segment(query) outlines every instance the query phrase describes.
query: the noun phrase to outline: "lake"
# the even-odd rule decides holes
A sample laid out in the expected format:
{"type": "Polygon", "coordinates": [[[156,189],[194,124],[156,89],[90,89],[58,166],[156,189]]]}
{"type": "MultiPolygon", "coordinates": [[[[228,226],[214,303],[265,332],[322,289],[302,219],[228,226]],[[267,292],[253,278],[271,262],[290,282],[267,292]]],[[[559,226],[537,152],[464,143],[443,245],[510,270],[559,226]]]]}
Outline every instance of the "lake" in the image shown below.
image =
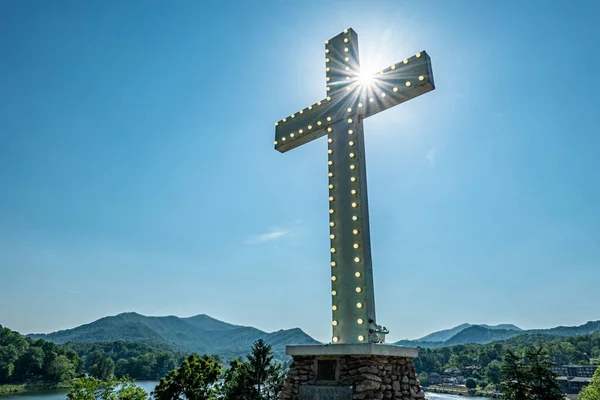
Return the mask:
{"type": "MultiPolygon", "coordinates": [[[[51,392],[40,392],[16,394],[4,395],[0,395],[0,400],[65,400],[67,392],[65,391],[53,391],[51,392]]],[[[445,394],[427,393],[426,398],[430,400],[463,400],[467,399],[472,400],[491,400],[491,399],[480,397],[471,397],[457,396],[445,394]]],[[[153,390],[158,383],[157,381],[139,381],[136,383],[149,393],[153,390]]]]}

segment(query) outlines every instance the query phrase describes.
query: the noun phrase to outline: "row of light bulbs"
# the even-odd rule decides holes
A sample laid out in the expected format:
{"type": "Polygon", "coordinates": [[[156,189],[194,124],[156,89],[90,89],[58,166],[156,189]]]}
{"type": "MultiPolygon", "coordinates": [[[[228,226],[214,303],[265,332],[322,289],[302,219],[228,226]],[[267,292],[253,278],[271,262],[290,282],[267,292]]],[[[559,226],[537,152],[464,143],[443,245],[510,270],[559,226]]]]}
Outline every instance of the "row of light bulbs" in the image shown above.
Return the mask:
{"type": "MultiPolygon", "coordinates": [[[[339,339],[337,336],[334,336],[332,339],[333,342],[336,343],[340,340],[339,339]]],[[[359,335],[358,338],[358,340],[362,342],[363,340],[364,342],[364,337],[363,335],[359,335]]]]}
{"type": "MultiPolygon", "coordinates": [[[[410,81],[406,81],[405,84],[406,87],[410,87],[412,85],[410,81]]],[[[381,91],[380,95],[382,98],[386,98],[386,93],[381,91]]],[[[375,100],[374,97],[370,97],[368,101],[372,104],[375,100]]],[[[363,103],[358,103],[357,105],[358,109],[363,107],[363,103]]],[[[419,81],[423,81],[425,76],[418,76],[419,81]]],[[[295,132],[290,133],[290,138],[295,138],[295,132]]],[[[398,87],[393,87],[393,92],[397,92],[399,91],[398,87]]],[[[312,125],[308,125],[306,130],[310,130],[314,127],[312,125]]],[[[304,129],[299,129],[298,134],[304,133],[304,129]]],[[[333,119],[329,116],[325,119],[329,122],[333,119]]],[[[317,121],[317,125],[320,126],[322,125],[322,121],[317,121]]],[[[349,113],[352,112],[352,108],[349,107],[347,110],[349,113]]],[[[284,136],[281,140],[284,142],[288,139],[284,136]]],[[[276,145],[279,143],[276,139],[273,144],[276,145]]],[[[322,103],[320,100],[316,105],[321,105],[322,103]]],[[[295,118],[295,114],[292,114],[291,118],[295,118]]],[[[331,128],[329,127],[327,132],[331,132],[331,128]]],[[[275,126],[277,126],[280,124],[276,121],[275,126]]],[[[287,119],[285,118],[281,121],[285,122],[287,119]]],[[[327,97],[327,101],[331,99],[330,97],[327,97]]],[[[312,109],[312,106],[309,106],[309,109],[312,109]]],[[[352,119],[349,119],[350,124],[351,123],[352,119]]],[[[303,113],[301,109],[300,113],[303,113]]],[[[350,89],[350,87],[347,88],[350,89]]]]}
{"type": "MultiPolygon", "coordinates": [[[[356,322],[360,325],[364,324],[363,318],[358,318],[356,322]]],[[[359,206],[355,201],[351,203],[352,208],[357,208],[359,206]]],[[[356,287],[355,290],[358,294],[362,292],[362,287],[356,287]]],[[[359,278],[362,276],[360,272],[356,271],[354,277],[359,278]]],[[[356,303],[356,307],[360,309],[363,307],[362,302],[356,303]]],[[[357,229],[353,229],[353,234],[357,235],[361,232],[357,229]]],[[[332,326],[337,326],[338,322],[335,318],[332,322],[332,326]]],[[[332,339],[334,343],[340,341],[336,335],[332,339]]],[[[359,243],[354,243],[353,247],[357,250],[360,246],[359,243]]],[[[355,256],[354,260],[356,263],[360,263],[361,259],[355,256]]],[[[355,158],[355,153],[350,151],[349,156],[351,158],[355,158]]],[[[364,335],[359,335],[358,340],[362,342],[364,339],[364,335]]],[[[338,278],[333,274],[331,278],[334,283],[338,278]]],[[[350,194],[355,195],[357,194],[356,189],[352,189],[350,194]]],[[[332,307],[332,311],[337,311],[338,307],[334,304],[332,307]]],[[[332,296],[337,296],[337,291],[332,289],[332,296]]],[[[357,177],[351,176],[351,182],[355,182],[357,177]]],[[[330,190],[334,189],[334,185],[330,182],[329,187],[330,190]]],[[[328,165],[331,166],[334,164],[332,160],[328,160],[328,165]]],[[[335,200],[333,196],[329,196],[329,201],[332,202],[335,200]]],[[[353,221],[358,221],[358,216],[352,216],[353,221]]],[[[333,246],[331,250],[332,255],[337,251],[333,246]]],[[[348,130],[349,135],[353,135],[354,131],[351,129],[348,130]]],[[[328,137],[328,142],[329,144],[333,143],[333,139],[328,137]]],[[[348,145],[354,146],[354,141],[350,140],[348,145]]],[[[335,226],[335,222],[331,221],[329,226],[333,227],[335,226]]],[[[332,261],[330,266],[335,267],[336,266],[336,262],[332,261]]],[[[333,233],[329,236],[332,240],[336,238],[333,233]]],[[[351,164],[350,169],[355,170],[355,164],[351,164]]],[[[352,118],[348,118],[348,124],[352,124],[352,118]]],[[[336,211],[332,208],[328,211],[332,214],[336,211]]],[[[333,150],[329,148],[328,153],[332,154],[333,150]]],[[[333,177],[333,173],[330,171],[328,176],[333,177]]],[[[352,112],[352,108],[348,108],[348,112],[352,112]]]]}
{"type": "MultiPolygon", "coordinates": [[[[327,56],[325,60],[326,62],[326,80],[328,83],[331,79],[328,75],[328,74],[331,70],[331,68],[327,65],[329,64],[331,60],[327,56]]],[[[330,49],[326,47],[329,44],[329,40],[325,41],[326,46],[325,52],[327,55],[330,51],[330,49]]],[[[344,60],[347,64],[350,61],[350,57],[346,56],[345,55],[344,60]]],[[[348,54],[350,50],[349,47],[344,47],[344,52],[348,54]]],[[[344,43],[348,43],[350,38],[346,37],[344,39],[344,43]]],[[[327,86],[325,91],[329,92],[332,88],[329,86],[327,86]]],[[[345,71],[350,71],[350,67],[349,66],[345,66],[345,71]]],[[[345,32],[343,33],[347,35],[349,31],[347,29],[343,31],[345,32]]],[[[350,80],[351,78],[350,76],[346,76],[346,80],[350,80]]],[[[347,90],[351,90],[351,85],[347,86],[347,90]]]]}
{"type": "MultiPolygon", "coordinates": [[[[279,122],[275,122],[275,126],[278,126],[280,122],[286,123],[288,118],[284,118],[279,122]]],[[[390,66],[390,70],[395,70],[397,64],[393,64],[390,66]]],[[[405,84],[407,87],[411,87],[411,82],[406,80],[405,84]]],[[[424,81],[424,76],[418,76],[419,81],[424,81]]],[[[409,60],[404,58],[403,64],[408,64],[409,60]]],[[[419,52],[420,53],[416,53],[416,57],[419,58],[423,55],[419,52]]],[[[347,62],[351,61],[348,56],[343,59],[347,62]]],[[[349,52],[348,46],[344,48],[344,52],[349,52]]],[[[326,65],[331,61],[327,56],[326,61],[326,65]]],[[[326,73],[330,72],[330,68],[326,66],[326,73]]],[[[327,76],[325,81],[329,82],[331,77],[327,76]]],[[[397,93],[398,88],[394,86],[393,91],[397,93]]],[[[344,42],[348,44],[348,38],[344,38],[344,42]]],[[[377,74],[385,73],[387,71],[385,69],[377,74]]],[[[345,66],[346,71],[350,70],[349,66],[345,66]]],[[[325,45],[329,44],[329,40],[325,40],[325,45]]],[[[326,48],[325,52],[328,54],[330,49],[326,48]]],[[[347,86],[347,91],[351,90],[351,86],[347,86]]],[[[303,115],[303,109],[297,112],[303,115]]],[[[290,118],[295,118],[295,114],[291,114],[290,118]]],[[[380,96],[385,97],[385,93],[382,92],[380,96]]],[[[329,91],[331,90],[329,86],[327,86],[326,90],[329,91]]],[[[315,104],[320,105],[323,103],[320,101],[315,104]]],[[[332,100],[328,95],[327,100],[328,101],[332,100]]],[[[308,109],[311,110],[313,106],[309,106],[308,109]]],[[[348,75],[345,79],[351,79],[348,75]]],[[[349,31],[345,30],[345,35],[349,31]]],[[[371,97],[370,102],[374,101],[371,97]]]]}

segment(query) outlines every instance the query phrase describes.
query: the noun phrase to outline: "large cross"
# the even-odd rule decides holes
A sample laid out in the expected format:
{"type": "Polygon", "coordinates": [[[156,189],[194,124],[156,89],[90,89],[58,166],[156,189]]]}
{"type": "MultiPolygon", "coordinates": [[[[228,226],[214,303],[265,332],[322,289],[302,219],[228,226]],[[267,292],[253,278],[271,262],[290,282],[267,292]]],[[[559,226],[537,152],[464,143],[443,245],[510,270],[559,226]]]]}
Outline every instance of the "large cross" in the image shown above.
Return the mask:
{"type": "Polygon", "coordinates": [[[276,131],[274,144],[277,151],[284,152],[328,134],[329,200],[331,262],[333,343],[374,343],[383,341],[387,330],[376,323],[370,240],[363,125],[363,119],[435,89],[430,58],[424,51],[388,67],[371,77],[361,76],[360,70],[357,34],[353,29],[348,29],[325,42],[326,98],[275,123],[276,131]]]}

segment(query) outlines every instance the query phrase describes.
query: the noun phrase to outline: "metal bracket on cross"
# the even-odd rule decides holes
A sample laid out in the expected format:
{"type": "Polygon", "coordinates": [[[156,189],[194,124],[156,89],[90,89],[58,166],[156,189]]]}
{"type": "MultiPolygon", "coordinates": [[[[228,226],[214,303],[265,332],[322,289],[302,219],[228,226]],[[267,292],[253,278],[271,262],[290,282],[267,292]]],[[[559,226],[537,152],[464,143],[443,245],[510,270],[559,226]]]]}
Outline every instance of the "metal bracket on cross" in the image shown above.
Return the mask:
{"type": "Polygon", "coordinates": [[[389,330],[376,324],[370,240],[363,125],[363,119],[435,89],[430,56],[424,51],[388,67],[370,77],[361,76],[358,47],[358,36],[354,30],[349,29],[325,42],[326,90],[327,97],[275,123],[276,128],[274,145],[276,150],[283,153],[327,134],[328,146],[331,262],[333,343],[382,343],[389,330]]]}

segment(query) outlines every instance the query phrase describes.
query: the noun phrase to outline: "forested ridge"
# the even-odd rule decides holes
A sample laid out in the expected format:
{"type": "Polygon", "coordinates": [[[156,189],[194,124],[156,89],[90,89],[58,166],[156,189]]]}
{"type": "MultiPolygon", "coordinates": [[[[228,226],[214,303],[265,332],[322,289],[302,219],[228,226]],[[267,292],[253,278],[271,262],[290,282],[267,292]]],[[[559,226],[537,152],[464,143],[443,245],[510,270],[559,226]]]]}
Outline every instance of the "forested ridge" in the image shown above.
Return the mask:
{"type": "Polygon", "coordinates": [[[539,335],[525,334],[508,340],[485,344],[468,344],[432,349],[423,348],[419,350],[419,357],[414,360],[415,366],[418,372],[428,374],[433,372],[440,373],[450,368],[463,372],[470,371],[479,379],[486,379],[491,383],[498,383],[500,379],[500,367],[509,351],[523,353],[534,346],[539,346],[547,351],[552,362],[559,365],[572,364],[600,364],[600,333],[597,332],[593,334],[569,337],[552,337],[545,335],[539,335]]]}
{"type": "Polygon", "coordinates": [[[143,343],[137,343],[122,341],[94,343],[68,343],[63,346],[77,352],[84,362],[85,370],[97,377],[105,377],[113,374],[118,377],[126,376],[142,380],[158,380],[181,363],[187,354],[175,350],[168,351],[143,343]]]}

